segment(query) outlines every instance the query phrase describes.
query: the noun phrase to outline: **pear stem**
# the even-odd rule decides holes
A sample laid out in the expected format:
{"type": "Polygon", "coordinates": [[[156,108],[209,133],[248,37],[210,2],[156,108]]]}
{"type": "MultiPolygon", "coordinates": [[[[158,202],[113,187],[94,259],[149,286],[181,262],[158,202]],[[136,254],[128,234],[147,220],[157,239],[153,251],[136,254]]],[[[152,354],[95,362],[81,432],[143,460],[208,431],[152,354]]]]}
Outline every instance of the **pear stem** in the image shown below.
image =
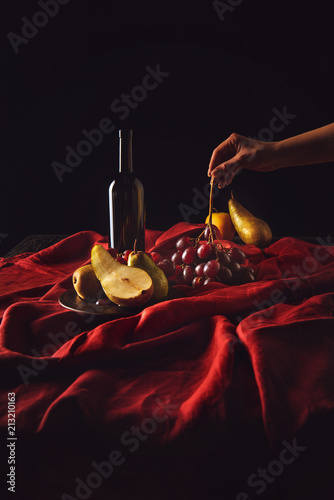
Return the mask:
{"type": "Polygon", "coordinates": [[[134,248],[133,251],[135,255],[137,253],[136,248],[137,243],[137,239],[135,239],[134,244],[134,248]]]}

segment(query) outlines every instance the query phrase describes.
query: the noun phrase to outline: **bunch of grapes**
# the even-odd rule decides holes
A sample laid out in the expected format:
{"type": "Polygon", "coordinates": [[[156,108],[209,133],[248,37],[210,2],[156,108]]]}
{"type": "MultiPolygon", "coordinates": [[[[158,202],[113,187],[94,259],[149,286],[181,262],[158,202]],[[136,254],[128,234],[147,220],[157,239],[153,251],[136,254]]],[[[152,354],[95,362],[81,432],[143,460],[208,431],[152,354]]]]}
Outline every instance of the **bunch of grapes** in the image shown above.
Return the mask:
{"type": "Polygon", "coordinates": [[[175,250],[170,259],[164,259],[158,252],[152,252],[151,255],[154,261],[165,273],[169,281],[179,285],[189,285],[195,288],[205,285],[212,282],[218,282],[227,285],[237,285],[255,281],[254,269],[246,265],[247,260],[245,254],[241,248],[234,246],[224,247],[221,241],[209,237],[209,227],[197,238],[192,238],[188,236],[183,236],[176,241],[175,250]],[[203,239],[199,238],[203,235],[203,239]]]}

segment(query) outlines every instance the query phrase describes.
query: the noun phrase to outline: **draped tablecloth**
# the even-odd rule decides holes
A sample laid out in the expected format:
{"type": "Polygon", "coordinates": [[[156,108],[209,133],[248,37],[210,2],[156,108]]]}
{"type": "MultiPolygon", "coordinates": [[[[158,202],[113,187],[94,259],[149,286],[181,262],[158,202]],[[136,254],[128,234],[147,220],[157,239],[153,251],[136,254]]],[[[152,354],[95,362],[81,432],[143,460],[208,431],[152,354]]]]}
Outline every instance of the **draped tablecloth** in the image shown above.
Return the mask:
{"type": "MultiPolygon", "coordinates": [[[[10,473],[10,458],[14,459],[16,498],[32,499],[190,499],[255,499],[320,498],[319,491],[328,491],[332,483],[334,428],[334,247],[324,239],[315,244],[291,237],[282,238],[262,250],[250,245],[242,245],[250,266],[256,271],[256,282],[235,286],[212,283],[196,289],[186,286],[175,286],[175,298],[152,305],[132,316],[114,319],[75,312],[62,307],[58,301],[60,294],[72,288],[72,272],[89,261],[91,248],[98,242],[107,248],[107,238],[93,231],[82,231],[38,252],[0,259],[0,315],[1,444],[2,472],[10,473]],[[8,411],[15,402],[15,434],[9,436],[8,411]]],[[[146,230],[146,249],[169,257],[177,239],[183,234],[198,235],[204,225],[180,223],[165,231],[146,230]]],[[[2,473],[2,481],[8,491],[10,477],[2,473]]]]}

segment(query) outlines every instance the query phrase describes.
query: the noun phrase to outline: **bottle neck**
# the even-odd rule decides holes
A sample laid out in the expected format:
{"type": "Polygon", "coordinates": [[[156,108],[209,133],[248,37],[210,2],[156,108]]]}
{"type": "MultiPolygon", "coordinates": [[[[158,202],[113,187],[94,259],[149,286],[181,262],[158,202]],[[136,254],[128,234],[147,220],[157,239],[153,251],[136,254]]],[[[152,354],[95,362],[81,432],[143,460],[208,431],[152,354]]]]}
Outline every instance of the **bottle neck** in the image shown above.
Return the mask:
{"type": "Polygon", "coordinates": [[[132,130],[120,130],[119,133],[119,172],[124,173],[133,173],[132,150],[132,130]]]}

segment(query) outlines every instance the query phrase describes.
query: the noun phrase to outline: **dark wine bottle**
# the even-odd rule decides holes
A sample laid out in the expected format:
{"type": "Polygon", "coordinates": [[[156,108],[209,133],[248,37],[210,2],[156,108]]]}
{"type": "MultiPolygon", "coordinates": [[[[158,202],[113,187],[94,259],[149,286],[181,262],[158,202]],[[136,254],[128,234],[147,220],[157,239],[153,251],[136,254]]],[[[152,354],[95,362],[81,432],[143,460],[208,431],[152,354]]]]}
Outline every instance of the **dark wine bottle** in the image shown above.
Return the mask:
{"type": "Polygon", "coordinates": [[[128,249],[133,251],[135,240],[137,250],[145,251],[145,224],[146,214],[143,183],[133,174],[132,145],[132,140],[133,134],[132,130],[119,130],[119,171],[114,180],[110,185],[109,190],[109,247],[114,248],[120,253],[128,249]]]}

